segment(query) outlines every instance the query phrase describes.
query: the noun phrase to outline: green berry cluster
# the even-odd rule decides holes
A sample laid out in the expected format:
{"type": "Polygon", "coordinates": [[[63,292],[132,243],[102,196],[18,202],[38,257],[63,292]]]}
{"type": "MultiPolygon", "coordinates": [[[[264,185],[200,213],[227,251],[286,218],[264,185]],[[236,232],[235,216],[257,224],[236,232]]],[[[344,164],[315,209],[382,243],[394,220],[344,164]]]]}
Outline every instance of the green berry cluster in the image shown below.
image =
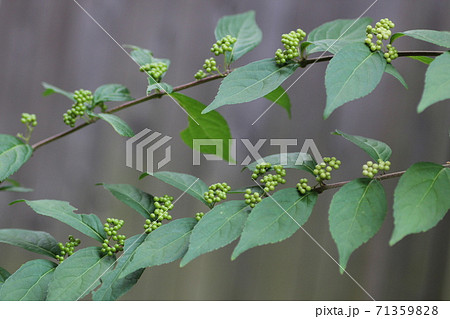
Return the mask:
{"type": "MultiPolygon", "coordinates": [[[[215,57],[212,57],[208,59],[205,59],[205,63],[203,64],[203,68],[207,73],[211,73],[218,70],[216,65],[217,63],[214,58],[215,57]]],[[[199,70],[194,76],[197,80],[201,79],[207,76],[207,75],[203,70],[199,70]]]]}
{"type": "Polygon", "coordinates": [[[236,38],[231,36],[232,35],[227,35],[212,45],[211,52],[212,52],[217,56],[221,54],[223,54],[228,51],[232,51],[232,46],[237,40],[236,38]]]}
{"type": "Polygon", "coordinates": [[[331,171],[334,169],[339,169],[340,165],[341,165],[341,161],[336,159],[335,157],[324,157],[323,162],[315,166],[313,173],[316,177],[317,182],[321,182],[325,180],[330,180],[331,178],[331,171]]]}
{"type": "Polygon", "coordinates": [[[85,104],[91,104],[93,99],[92,91],[81,89],[74,91],[73,97],[75,100],[75,104],[72,105],[71,109],[67,110],[63,115],[64,124],[74,127],[78,116],[79,117],[84,115],[87,108],[85,104]]]}
{"type": "Polygon", "coordinates": [[[205,69],[207,73],[210,73],[214,71],[217,71],[216,62],[214,58],[212,57],[208,59],[205,59],[205,63],[203,64],[203,68],[205,69]]]}
{"type": "Polygon", "coordinates": [[[166,63],[159,61],[161,62],[156,62],[148,63],[144,65],[141,66],[140,69],[141,72],[145,72],[153,78],[156,82],[160,82],[164,73],[168,70],[168,67],[166,63]]]}
{"type": "Polygon", "coordinates": [[[204,193],[204,197],[206,201],[210,204],[218,202],[227,198],[227,192],[231,190],[231,187],[226,183],[217,183],[210,186],[209,187],[209,191],[204,193]]]}
{"type": "Polygon", "coordinates": [[[245,203],[249,205],[252,209],[253,208],[255,207],[257,203],[261,202],[262,199],[259,193],[257,192],[253,192],[253,195],[251,189],[246,189],[244,197],[245,199],[245,203]]]}
{"type": "Polygon", "coordinates": [[[283,167],[282,165],[274,165],[273,168],[276,172],[278,174],[268,174],[264,176],[264,177],[260,179],[260,183],[264,184],[264,190],[267,194],[269,191],[273,191],[278,184],[286,184],[286,180],[282,177],[286,176],[286,171],[283,167]]]}
{"type": "Polygon", "coordinates": [[[305,194],[307,192],[311,191],[312,187],[308,185],[308,179],[304,178],[301,178],[298,184],[297,182],[297,186],[296,184],[298,190],[301,194],[305,194]]]}
{"type": "Polygon", "coordinates": [[[123,250],[124,244],[126,237],[125,235],[119,235],[118,232],[122,227],[125,221],[121,220],[112,218],[107,218],[107,223],[104,224],[104,229],[107,235],[108,235],[108,239],[104,239],[101,250],[103,253],[107,253],[107,255],[112,256],[113,254],[123,250]],[[110,241],[114,241],[117,242],[113,245],[110,241]]]}
{"type": "Polygon", "coordinates": [[[198,222],[199,221],[203,218],[204,214],[203,212],[198,212],[200,213],[196,213],[195,218],[198,222]]]}
{"type": "Polygon", "coordinates": [[[277,64],[283,64],[296,57],[300,56],[299,49],[299,45],[301,41],[305,38],[306,34],[303,30],[297,29],[296,31],[292,31],[287,34],[283,34],[281,42],[283,43],[285,50],[279,49],[275,52],[275,59],[277,64]]]}
{"type": "Polygon", "coordinates": [[[258,177],[259,176],[264,174],[269,170],[271,169],[272,165],[271,163],[264,163],[257,164],[255,170],[253,171],[252,178],[256,180],[258,177]]]}
{"type": "Polygon", "coordinates": [[[195,79],[199,80],[204,78],[208,75],[202,70],[198,70],[196,74],[195,72],[194,78],[195,76],[195,79]]]}
{"type": "Polygon", "coordinates": [[[154,212],[150,214],[150,219],[146,219],[144,226],[146,233],[150,233],[155,230],[162,225],[162,221],[166,219],[171,221],[172,217],[168,212],[173,209],[174,206],[172,202],[174,200],[173,196],[165,195],[161,197],[156,196],[153,198],[154,202],[155,208],[154,212]]]}
{"type": "Polygon", "coordinates": [[[55,256],[57,260],[61,263],[63,262],[66,256],[70,256],[74,253],[75,247],[76,247],[81,243],[80,239],[76,238],[75,238],[71,235],[68,237],[69,241],[64,244],[60,243],[58,243],[58,245],[60,249],[60,255],[55,256]]]}
{"type": "Polygon", "coordinates": [[[392,63],[390,62],[398,57],[398,53],[397,49],[390,44],[389,44],[385,47],[387,48],[387,52],[384,53],[384,57],[388,63],[392,63]]]}
{"type": "MultiPolygon", "coordinates": [[[[369,47],[371,51],[381,51],[382,49],[383,40],[388,40],[391,36],[392,33],[390,29],[394,28],[395,24],[387,18],[385,18],[376,23],[375,27],[368,25],[366,28],[366,37],[365,42],[369,47]]],[[[398,57],[398,53],[396,49],[390,44],[386,45],[387,50],[384,54],[385,59],[389,64],[393,60],[398,57]]]]}
{"type": "Polygon", "coordinates": [[[375,174],[376,174],[380,171],[387,171],[390,169],[390,165],[391,165],[390,161],[384,161],[380,159],[378,159],[378,163],[373,163],[372,161],[368,161],[367,163],[363,165],[363,169],[362,174],[370,178],[373,178],[375,174]]]}
{"type": "Polygon", "coordinates": [[[22,114],[21,121],[22,123],[28,125],[26,126],[35,127],[37,124],[37,119],[35,114],[23,113],[22,114]]]}

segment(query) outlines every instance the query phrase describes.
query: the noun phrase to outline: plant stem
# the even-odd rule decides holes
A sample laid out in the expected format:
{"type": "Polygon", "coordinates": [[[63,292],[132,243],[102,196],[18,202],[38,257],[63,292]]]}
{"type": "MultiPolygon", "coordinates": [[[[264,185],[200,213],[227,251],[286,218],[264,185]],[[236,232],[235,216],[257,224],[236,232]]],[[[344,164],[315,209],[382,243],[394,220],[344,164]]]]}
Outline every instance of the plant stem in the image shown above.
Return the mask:
{"type": "MultiPolygon", "coordinates": [[[[45,145],[57,140],[91,124],[95,123],[99,119],[93,119],[92,121],[81,124],[67,131],[56,134],[40,141],[32,145],[33,151],[45,145]]],[[[111,114],[141,103],[157,98],[160,98],[168,93],[163,92],[158,92],[151,94],[120,105],[105,112],[111,114]]],[[[229,70],[223,74],[218,74],[209,76],[202,79],[183,84],[174,88],[173,92],[181,91],[193,87],[218,79],[225,77],[233,71],[229,70]]],[[[399,51],[398,53],[399,57],[416,56],[438,56],[446,51],[399,51]]],[[[300,61],[300,66],[303,67],[310,64],[329,61],[333,58],[333,55],[328,55],[317,58],[312,58],[300,61]]]]}
{"type": "MultiPolygon", "coordinates": [[[[320,187],[313,189],[319,193],[321,193],[326,190],[337,188],[339,188],[352,181],[342,181],[344,182],[339,182],[331,184],[326,184],[320,187]]],[[[388,179],[397,178],[402,176],[406,171],[397,171],[399,172],[394,172],[386,174],[381,175],[373,178],[374,179],[380,181],[388,179]]],[[[450,167],[449,163],[445,164],[443,164],[443,167],[450,167]]]]}

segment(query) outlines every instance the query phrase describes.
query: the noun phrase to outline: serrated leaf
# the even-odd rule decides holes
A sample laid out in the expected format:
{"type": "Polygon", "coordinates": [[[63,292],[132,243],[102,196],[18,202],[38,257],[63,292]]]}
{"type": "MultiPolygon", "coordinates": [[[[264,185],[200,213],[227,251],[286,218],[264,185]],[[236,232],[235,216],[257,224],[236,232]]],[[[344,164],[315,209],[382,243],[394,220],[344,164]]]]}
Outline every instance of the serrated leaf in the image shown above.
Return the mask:
{"type": "Polygon", "coordinates": [[[60,253],[60,248],[58,247],[58,243],[55,238],[46,232],[29,230],[21,229],[0,229],[0,242],[1,242],[20,247],[32,252],[45,255],[53,258],[60,253]]]}
{"type": "Polygon", "coordinates": [[[123,277],[136,271],[143,268],[156,266],[172,262],[182,257],[187,251],[189,243],[189,238],[192,232],[193,227],[196,225],[197,221],[195,218],[183,218],[172,221],[158,228],[149,234],[144,242],[139,246],[130,262],[120,276],[123,277]]]}
{"type": "Polygon", "coordinates": [[[103,102],[116,101],[128,101],[133,99],[130,94],[129,90],[125,86],[118,84],[106,84],[97,88],[93,95],[93,105],[103,102]]]}
{"type": "Polygon", "coordinates": [[[308,219],[317,200],[317,192],[309,192],[301,197],[296,188],[283,189],[264,199],[254,207],[249,216],[245,225],[239,242],[232,255],[232,261],[245,251],[254,247],[266,244],[279,242],[286,239],[295,233],[308,219]]]}
{"type": "Polygon", "coordinates": [[[31,201],[25,200],[25,203],[33,209],[36,213],[56,219],[68,225],[86,235],[98,241],[103,243],[103,240],[106,239],[106,234],[104,230],[104,227],[99,218],[93,214],[77,214],[73,212],[78,209],[71,206],[68,202],[55,200],[39,200],[31,201]]]}
{"type": "Polygon", "coordinates": [[[308,36],[307,41],[312,42],[312,45],[308,46],[307,51],[308,54],[322,51],[328,51],[331,53],[336,54],[339,50],[348,45],[355,42],[364,42],[366,31],[366,26],[372,22],[372,18],[366,18],[352,19],[339,19],[325,23],[311,31],[308,36]]]}
{"type": "Polygon", "coordinates": [[[63,95],[73,101],[75,101],[74,97],[72,92],[70,92],[63,90],[45,82],[42,82],[42,86],[46,89],[45,90],[42,94],[43,96],[47,96],[56,93],[63,95]]]}
{"type": "Polygon", "coordinates": [[[433,59],[435,58],[424,56],[409,56],[407,57],[421,62],[428,65],[435,60],[433,59]]]}
{"type": "Polygon", "coordinates": [[[312,173],[317,165],[316,161],[307,153],[295,152],[291,153],[286,153],[274,154],[264,157],[260,160],[253,162],[245,167],[252,171],[256,170],[256,165],[263,162],[271,163],[273,168],[274,165],[283,165],[284,168],[290,168],[303,170],[312,173]]]}
{"type": "Polygon", "coordinates": [[[276,89],[263,97],[279,105],[285,109],[287,111],[289,119],[291,119],[291,104],[290,99],[288,95],[284,89],[280,86],[276,89]]]}
{"type": "Polygon", "coordinates": [[[124,120],[123,120],[119,117],[111,114],[101,113],[93,113],[93,115],[109,123],[119,135],[127,137],[132,137],[135,135],[133,131],[124,120]]]}
{"type": "Polygon", "coordinates": [[[244,13],[222,17],[218,22],[215,31],[216,40],[219,40],[228,35],[235,37],[238,40],[234,43],[232,52],[226,52],[226,58],[227,64],[237,60],[246,53],[250,51],[258,45],[262,39],[262,33],[255,21],[255,11],[249,11],[244,13]]]}
{"type": "Polygon", "coordinates": [[[202,115],[202,111],[207,107],[200,102],[187,96],[178,93],[174,93],[170,95],[177,100],[180,106],[184,108],[189,115],[188,120],[189,124],[187,128],[180,132],[180,136],[187,145],[193,149],[206,154],[217,154],[219,153],[215,145],[205,145],[202,147],[194,146],[194,140],[206,139],[209,140],[213,139],[221,141],[222,151],[221,157],[226,161],[230,162],[234,162],[230,154],[231,142],[232,136],[227,121],[218,112],[214,111],[202,115]]]}
{"type": "Polygon", "coordinates": [[[324,119],[328,118],[333,111],[342,105],[353,100],[360,98],[368,94],[374,90],[380,81],[385,70],[386,61],[379,52],[371,52],[369,48],[363,43],[356,43],[344,47],[332,58],[327,68],[325,78],[325,82],[327,97],[327,102],[324,114],[324,119]]]}
{"type": "Polygon", "coordinates": [[[450,98],[450,52],[445,52],[439,56],[432,62],[430,64],[426,72],[425,77],[425,87],[419,104],[417,109],[419,114],[420,113],[433,104],[440,101],[445,100],[450,98]]]}
{"type": "Polygon", "coordinates": [[[207,113],[221,106],[226,105],[248,102],[265,96],[274,90],[290,76],[291,76],[298,67],[296,63],[287,64],[281,67],[277,65],[274,59],[266,59],[257,61],[236,69],[223,79],[218,92],[213,102],[201,112],[202,114],[207,113]]]}
{"type": "Polygon", "coordinates": [[[229,201],[215,207],[205,215],[197,224],[194,228],[190,237],[189,249],[181,261],[180,266],[182,267],[194,259],[201,255],[220,248],[227,245],[239,237],[242,232],[245,223],[251,208],[243,201],[235,200],[229,201]]]}
{"type": "Polygon", "coordinates": [[[347,134],[339,130],[335,130],[334,135],[338,135],[343,137],[349,141],[353,143],[363,150],[376,162],[379,158],[385,161],[389,160],[390,156],[391,156],[392,152],[391,148],[386,144],[382,142],[372,139],[360,136],[347,134]]]}
{"type": "Polygon", "coordinates": [[[100,277],[104,275],[113,264],[115,260],[114,257],[102,254],[99,247],[88,247],[78,251],[68,258],[56,268],[53,279],[49,285],[47,300],[54,301],[76,301],[88,294],[100,284],[100,277]]]}
{"type": "Polygon", "coordinates": [[[449,194],[450,186],[450,169],[434,163],[426,162],[420,162],[412,165],[402,176],[399,181],[394,193],[394,231],[389,243],[392,246],[406,236],[415,233],[425,232],[435,226],[446,214],[450,208],[450,198],[449,194]]]}
{"type": "Polygon", "coordinates": [[[48,260],[36,259],[37,260],[32,260],[24,264],[4,282],[0,289],[0,300],[5,301],[7,300],[12,301],[42,301],[46,300],[49,282],[52,280],[57,264],[48,260]]]}
{"type": "Polygon", "coordinates": [[[373,237],[379,230],[386,216],[387,206],[385,193],[383,188],[379,181],[367,178],[361,178],[352,181],[346,184],[334,195],[329,208],[329,214],[330,232],[338,248],[341,271],[342,274],[346,266],[349,258],[353,251],[373,237]]]}
{"type": "Polygon", "coordinates": [[[150,214],[155,210],[153,196],[131,185],[127,184],[100,184],[106,189],[111,192],[111,194],[119,200],[133,209],[140,214],[145,218],[150,218],[150,214]]]}
{"type": "Polygon", "coordinates": [[[398,38],[403,36],[407,36],[430,43],[447,48],[450,48],[450,31],[442,31],[422,29],[418,29],[416,30],[410,30],[402,32],[397,33],[391,36],[391,44],[398,38]]]}
{"type": "Polygon", "coordinates": [[[143,233],[144,234],[136,235],[126,240],[125,239],[124,251],[118,260],[115,269],[107,273],[101,278],[102,284],[99,289],[92,293],[93,301],[111,301],[116,300],[132,288],[137,282],[145,269],[139,269],[124,277],[120,278],[122,272],[128,264],[139,246],[145,239],[147,235],[143,233]]]}
{"type": "Polygon", "coordinates": [[[26,163],[31,156],[33,152],[32,147],[19,139],[13,136],[4,134],[0,134],[0,182],[2,182],[7,178],[14,173],[25,163],[26,163]]]}
{"type": "Polygon", "coordinates": [[[408,86],[406,82],[403,77],[393,65],[389,63],[386,64],[385,72],[393,76],[407,89],[408,89],[408,86]]]}
{"type": "Polygon", "coordinates": [[[152,176],[168,184],[173,186],[197,199],[201,201],[207,205],[209,205],[206,201],[203,194],[209,190],[207,185],[200,179],[194,176],[186,174],[174,172],[166,171],[160,171],[152,174],[152,176]]]}

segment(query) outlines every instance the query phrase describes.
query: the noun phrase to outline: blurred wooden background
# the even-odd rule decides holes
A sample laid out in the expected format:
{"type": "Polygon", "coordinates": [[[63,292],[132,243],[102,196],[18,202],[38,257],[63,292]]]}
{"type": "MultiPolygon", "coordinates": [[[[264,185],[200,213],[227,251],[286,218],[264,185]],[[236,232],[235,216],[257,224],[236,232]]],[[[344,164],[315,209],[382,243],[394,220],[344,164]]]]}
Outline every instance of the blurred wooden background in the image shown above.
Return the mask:
{"type": "MultiPolygon", "coordinates": [[[[14,134],[24,129],[19,120],[22,112],[37,113],[39,123],[32,138],[34,142],[66,129],[61,117],[71,103],[62,96],[42,97],[42,80],[70,91],[81,88],[93,90],[104,83],[120,83],[129,87],[134,98],[145,95],[146,79],[135,64],[72,0],[2,0],[0,6],[0,133],[14,134]]],[[[394,62],[410,86],[407,91],[391,76],[385,75],[380,85],[371,95],[347,104],[338,110],[326,121],[322,120],[325,98],[324,75],[326,63],[316,64],[288,91],[293,104],[293,117],[289,121],[285,112],[275,106],[254,125],[250,125],[270,104],[265,100],[221,108],[220,112],[228,121],[234,138],[247,138],[254,142],[260,138],[313,138],[323,155],[337,156],[343,163],[335,181],[359,177],[361,164],[368,159],[362,151],[330,133],[336,129],[385,141],[393,148],[392,170],[403,170],[418,161],[444,162],[450,159],[449,137],[450,101],[439,102],[418,116],[416,109],[424,84],[425,65],[409,59],[400,59],[394,62]]],[[[325,22],[340,18],[356,18],[374,1],[238,0],[99,1],[79,0],[80,4],[121,44],[133,44],[152,50],[156,57],[168,57],[172,63],[164,81],[176,85],[192,81],[193,75],[210,55],[209,48],[214,41],[214,27],[221,16],[255,10],[257,22],[263,32],[263,43],[234,66],[272,56],[280,46],[280,35],[300,27],[307,32],[325,22]]],[[[347,276],[339,274],[338,266],[300,229],[293,237],[281,243],[252,249],[231,263],[230,256],[235,244],[200,257],[181,269],[174,263],[146,270],[138,284],[121,300],[369,300],[368,296],[347,276]]],[[[0,227],[33,229],[47,231],[63,242],[69,234],[79,235],[61,223],[33,213],[25,204],[7,205],[16,198],[67,200],[82,213],[97,213],[102,219],[113,217],[126,219],[124,230],[129,236],[142,230],[143,219],[95,183],[129,183],[155,194],[169,193],[178,196],[180,192],[150,177],[138,182],[139,172],[125,166],[125,138],[118,136],[107,123],[98,123],[36,151],[32,159],[13,177],[36,191],[25,194],[0,192],[0,227]]],[[[449,215],[428,233],[409,236],[393,247],[388,245],[393,226],[392,211],[392,193],[397,181],[385,181],[389,205],[388,216],[380,232],[351,256],[347,270],[376,300],[450,300],[449,215]]],[[[204,162],[199,168],[191,165],[192,152],[180,139],[179,132],[187,126],[186,114],[167,97],[142,104],[119,113],[137,133],[146,127],[173,137],[171,142],[174,158],[164,169],[196,175],[210,184],[224,180],[233,186],[247,186],[249,177],[236,166],[229,166],[224,162],[204,162]]],[[[450,30],[450,2],[440,0],[418,1],[379,1],[365,14],[376,21],[387,16],[396,23],[395,32],[420,28],[450,30]]],[[[337,250],[328,230],[327,208],[333,192],[325,193],[304,227],[334,258],[338,259],[337,250]]],[[[36,255],[1,243],[0,265],[11,272],[36,255]]],[[[219,82],[214,82],[182,92],[207,104],[214,98],[219,82]]],[[[192,216],[204,207],[184,195],[173,212],[174,217],[192,216]]],[[[398,49],[437,49],[432,45],[405,37],[396,42],[398,49]]],[[[260,152],[266,156],[278,150],[267,144],[260,152]]],[[[247,155],[242,145],[238,145],[238,159],[242,160],[247,155]]],[[[298,177],[292,172],[291,183],[298,177]]],[[[286,82],[285,87],[294,81],[295,77],[286,82]]]]}

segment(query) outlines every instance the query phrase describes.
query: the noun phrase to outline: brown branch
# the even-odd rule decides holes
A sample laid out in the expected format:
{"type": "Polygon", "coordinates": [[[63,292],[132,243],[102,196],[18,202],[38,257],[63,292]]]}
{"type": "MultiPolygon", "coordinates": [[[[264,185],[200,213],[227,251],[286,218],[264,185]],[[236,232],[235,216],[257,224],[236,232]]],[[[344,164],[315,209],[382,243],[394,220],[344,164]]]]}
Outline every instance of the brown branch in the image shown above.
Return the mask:
{"type": "MultiPolygon", "coordinates": [[[[38,142],[32,145],[33,151],[45,145],[57,140],[91,124],[95,123],[99,119],[92,119],[90,122],[86,122],[64,132],[61,132],[38,142]]],[[[163,92],[157,92],[120,105],[105,112],[111,114],[141,103],[157,98],[160,98],[168,93],[163,92]]],[[[227,75],[233,71],[227,71],[222,75],[218,74],[209,76],[205,78],[174,87],[173,92],[184,90],[208,82],[227,76],[227,75]]],[[[399,51],[398,55],[403,57],[412,56],[438,56],[446,51],[399,51]]],[[[299,62],[300,66],[304,67],[310,64],[329,61],[333,58],[333,55],[329,55],[316,58],[312,58],[300,61],[299,62]]]]}
{"type": "MultiPolygon", "coordinates": [[[[352,181],[342,181],[344,182],[340,182],[331,184],[326,184],[320,187],[314,189],[319,193],[321,193],[326,190],[332,189],[339,188],[352,181]]],[[[399,172],[394,172],[382,175],[372,178],[380,181],[388,179],[397,178],[403,175],[406,171],[397,171],[399,172]]],[[[447,164],[443,164],[443,167],[450,167],[450,163],[448,161],[447,164]]]]}
{"type": "MultiPolygon", "coordinates": [[[[38,142],[32,145],[33,151],[45,145],[50,143],[79,130],[85,127],[98,121],[98,119],[94,118],[90,122],[86,122],[75,127],[69,130],[56,134],[38,142]]],[[[120,105],[105,112],[111,114],[132,106],[154,99],[159,98],[167,94],[168,93],[162,92],[157,92],[144,97],[142,97],[137,99],[120,105]]],[[[173,89],[173,93],[179,91],[186,89],[221,78],[227,75],[230,72],[227,72],[222,75],[214,75],[195,81],[191,82],[178,86],[173,89]]]]}

